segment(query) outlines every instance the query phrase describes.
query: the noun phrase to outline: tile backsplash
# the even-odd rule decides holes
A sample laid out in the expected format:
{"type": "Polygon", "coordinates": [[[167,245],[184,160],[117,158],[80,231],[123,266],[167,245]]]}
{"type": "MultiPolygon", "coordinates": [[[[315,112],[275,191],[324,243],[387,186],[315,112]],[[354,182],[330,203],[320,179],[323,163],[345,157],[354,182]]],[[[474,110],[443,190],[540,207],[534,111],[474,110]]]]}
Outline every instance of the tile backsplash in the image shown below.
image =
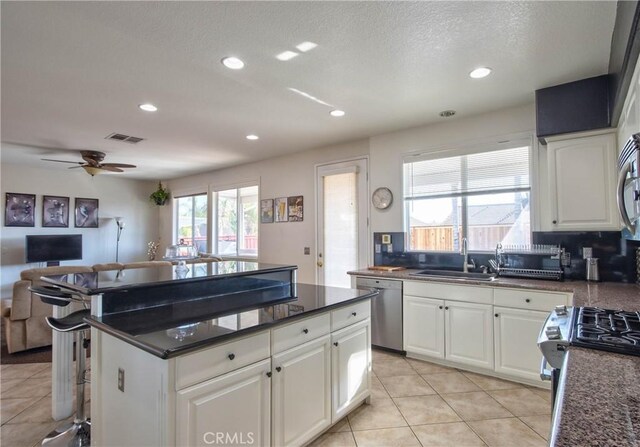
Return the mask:
{"type": "MultiPolygon", "coordinates": [[[[623,282],[635,282],[637,277],[635,252],[640,243],[621,239],[621,232],[533,232],[532,244],[546,244],[561,245],[570,255],[570,265],[564,268],[565,278],[570,279],[584,280],[586,276],[586,268],[583,253],[583,247],[591,247],[593,251],[592,256],[599,259],[600,277],[602,281],[623,282]]],[[[374,265],[382,265],[403,266],[409,268],[429,269],[436,268],[461,270],[463,261],[462,255],[455,253],[431,252],[405,252],[405,232],[389,232],[387,233],[374,233],[374,265]],[[390,241],[382,240],[388,234],[390,241]]],[[[509,257],[510,266],[524,268],[557,268],[558,262],[545,256],[516,256],[509,257]]],[[[494,253],[485,253],[471,252],[468,256],[474,260],[479,272],[481,265],[489,266],[488,260],[494,258],[494,253]]]]}

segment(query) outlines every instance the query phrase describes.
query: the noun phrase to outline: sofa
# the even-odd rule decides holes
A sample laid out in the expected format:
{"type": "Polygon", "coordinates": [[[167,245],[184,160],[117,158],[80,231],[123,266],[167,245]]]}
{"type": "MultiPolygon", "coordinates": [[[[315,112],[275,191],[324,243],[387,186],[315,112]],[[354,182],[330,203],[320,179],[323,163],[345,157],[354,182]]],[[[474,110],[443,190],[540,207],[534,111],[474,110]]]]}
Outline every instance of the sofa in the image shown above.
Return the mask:
{"type": "MultiPolygon", "coordinates": [[[[25,270],[20,273],[20,279],[14,283],[13,288],[12,298],[2,300],[0,308],[8,352],[12,353],[45,346],[52,345],[52,333],[50,327],[46,324],[45,317],[52,315],[52,306],[42,302],[39,297],[30,292],[29,287],[44,284],[40,280],[41,276],[63,275],[96,272],[108,270],[119,270],[158,266],[171,266],[169,261],[146,261],[144,262],[97,264],[91,266],[64,266],[37,268],[25,270]]],[[[210,257],[202,258],[192,262],[219,262],[220,258],[210,257]]]]}

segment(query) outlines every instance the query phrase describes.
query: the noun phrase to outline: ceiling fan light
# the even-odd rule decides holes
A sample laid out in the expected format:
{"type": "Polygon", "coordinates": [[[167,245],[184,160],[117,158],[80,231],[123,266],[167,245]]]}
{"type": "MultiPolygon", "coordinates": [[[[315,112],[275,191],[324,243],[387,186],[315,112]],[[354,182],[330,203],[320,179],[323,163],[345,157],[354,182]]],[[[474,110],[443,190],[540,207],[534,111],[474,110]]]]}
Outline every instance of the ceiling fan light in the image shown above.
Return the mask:
{"type": "Polygon", "coordinates": [[[81,167],[86,171],[86,172],[92,176],[95,176],[96,174],[100,174],[104,172],[104,170],[100,168],[92,166],[86,165],[81,167]]]}

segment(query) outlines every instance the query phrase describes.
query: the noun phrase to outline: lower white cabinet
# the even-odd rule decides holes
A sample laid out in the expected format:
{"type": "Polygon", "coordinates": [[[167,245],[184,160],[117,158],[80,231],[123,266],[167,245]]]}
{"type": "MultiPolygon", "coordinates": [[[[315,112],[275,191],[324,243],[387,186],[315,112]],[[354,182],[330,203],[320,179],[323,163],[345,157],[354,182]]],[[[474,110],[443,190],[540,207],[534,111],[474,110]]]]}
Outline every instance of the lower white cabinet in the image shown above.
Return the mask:
{"type": "Polygon", "coordinates": [[[494,365],[493,346],[493,322],[491,305],[450,301],[445,301],[445,358],[460,363],[487,369],[493,369],[494,365]]]}
{"type": "Polygon", "coordinates": [[[494,309],[495,371],[510,376],[539,381],[539,371],[541,355],[537,345],[537,339],[548,312],[508,308],[495,306],[494,309]]]}
{"type": "Polygon", "coordinates": [[[333,333],[331,338],[332,346],[332,422],[335,423],[368,397],[370,388],[371,350],[370,320],[369,319],[333,333]]]}
{"type": "Polygon", "coordinates": [[[273,382],[272,386],[273,398],[273,408],[272,413],[274,446],[282,446],[301,445],[323,431],[331,425],[331,359],[330,336],[326,335],[322,337],[273,356],[273,382]]]}
{"type": "Polygon", "coordinates": [[[404,338],[405,350],[409,352],[489,369],[493,369],[493,335],[492,306],[484,304],[449,301],[404,295],[404,338]]]}
{"type": "Polygon", "coordinates": [[[176,405],[176,445],[187,446],[205,446],[215,444],[237,445],[248,444],[267,446],[271,445],[271,431],[270,396],[271,380],[268,376],[271,370],[271,360],[268,359],[186,388],[177,392],[176,405]]]}

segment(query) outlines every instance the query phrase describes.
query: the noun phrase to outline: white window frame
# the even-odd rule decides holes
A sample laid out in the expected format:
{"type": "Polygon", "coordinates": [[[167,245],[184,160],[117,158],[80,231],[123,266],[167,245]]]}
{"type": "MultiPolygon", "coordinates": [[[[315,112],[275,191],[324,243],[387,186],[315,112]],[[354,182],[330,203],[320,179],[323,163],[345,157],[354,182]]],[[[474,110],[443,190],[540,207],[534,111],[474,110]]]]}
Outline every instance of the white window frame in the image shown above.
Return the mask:
{"type": "MultiPolygon", "coordinates": [[[[198,192],[192,192],[175,195],[173,197],[173,217],[174,215],[173,224],[172,239],[174,244],[179,244],[180,239],[183,239],[178,235],[179,225],[179,208],[178,201],[179,199],[190,198],[194,201],[194,197],[199,196],[205,196],[207,199],[207,228],[209,228],[210,222],[209,216],[210,204],[207,191],[200,191],[198,192]]],[[[207,229],[207,252],[211,244],[210,237],[211,232],[207,229]]],[[[192,229],[195,225],[195,216],[192,212],[192,229]]],[[[194,209],[192,203],[192,211],[194,209]]]]}
{"type": "MultiPolygon", "coordinates": [[[[538,219],[538,190],[537,186],[538,172],[538,147],[532,133],[517,133],[475,142],[468,142],[436,148],[409,153],[403,156],[402,160],[403,220],[403,230],[405,234],[405,247],[407,252],[444,253],[458,253],[454,250],[450,251],[436,250],[410,250],[410,220],[406,204],[407,200],[404,196],[404,165],[408,163],[446,158],[495,151],[512,147],[529,146],[529,169],[530,187],[528,188],[529,198],[531,232],[536,230],[538,219]],[[453,148],[450,146],[458,146],[453,148]]],[[[463,200],[461,221],[462,231],[461,237],[465,237],[468,232],[467,204],[466,198],[472,194],[451,194],[449,197],[458,196],[463,200]]],[[[479,253],[492,253],[494,251],[474,250],[468,252],[479,253]]],[[[502,193],[515,192],[515,188],[513,191],[507,190],[501,190],[502,193]]],[[[490,190],[482,194],[491,193],[490,190]]],[[[466,176],[463,171],[463,180],[466,176]]]]}
{"type": "Polygon", "coordinates": [[[209,195],[210,210],[209,215],[211,223],[209,233],[210,243],[209,247],[214,254],[221,257],[226,260],[251,261],[257,261],[259,256],[260,226],[260,190],[261,188],[259,180],[238,183],[217,185],[211,185],[209,195]],[[236,195],[238,205],[237,210],[238,222],[236,232],[236,255],[220,254],[218,251],[218,241],[217,237],[218,225],[218,192],[222,191],[233,190],[237,190],[236,195]],[[239,195],[240,188],[258,187],[257,200],[257,217],[258,245],[255,255],[249,254],[240,254],[238,250],[239,232],[242,227],[242,215],[240,206],[241,202],[239,195]]]}

